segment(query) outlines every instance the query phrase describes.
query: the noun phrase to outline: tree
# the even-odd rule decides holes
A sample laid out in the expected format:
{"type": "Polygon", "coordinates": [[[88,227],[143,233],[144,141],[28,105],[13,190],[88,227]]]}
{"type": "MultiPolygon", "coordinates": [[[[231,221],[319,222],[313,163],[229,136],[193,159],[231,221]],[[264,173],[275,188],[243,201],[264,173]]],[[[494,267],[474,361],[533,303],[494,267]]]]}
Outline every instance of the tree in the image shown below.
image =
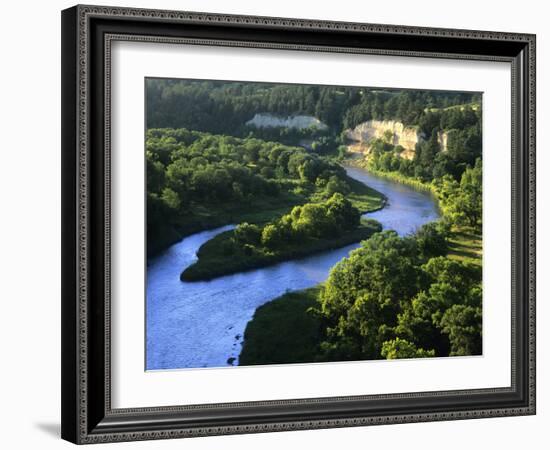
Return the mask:
{"type": "Polygon", "coordinates": [[[481,308],[466,305],[454,304],[444,314],[441,320],[441,326],[443,333],[448,334],[451,345],[451,350],[450,355],[454,356],[475,355],[481,354],[482,348],[482,313],[481,308]]]}
{"type": "Polygon", "coordinates": [[[304,180],[310,182],[314,182],[321,169],[321,165],[317,159],[311,158],[306,158],[303,163],[299,165],[298,169],[298,173],[301,180],[304,180]]]}
{"type": "Polygon", "coordinates": [[[448,152],[439,152],[436,156],[433,163],[432,176],[433,179],[441,178],[447,174],[451,175],[454,177],[457,172],[457,168],[455,163],[450,157],[448,152]]]}
{"type": "Polygon", "coordinates": [[[460,199],[460,207],[467,223],[472,227],[479,229],[481,228],[482,202],[482,168],[481,159],[477,159],[474,167],[466,169],[461,179],[460,185],[462,192],[460,199]]]}
{"type": "Polygon", "coordinates": [[[431,222],[424,225],[416,232],[416,240],[421,257],[425,259],[428,259],[432,257],[445,255],[448,251],[448,247],[447,238],[448,230],[443,222],[431,222]]]}
{"type": "Polygon", "coordinates": [[[255,245],[260,243],[262,236],[262,230],[259,226],[254,224],[250,224],[245,222],[246,223],[239,224],[234,231],[234,237],[237,242],[241,244],[250,244],[255,245]]]}
{"type": "Polygon", "coordinates": [[[265,246],[272,249],[276,248],[281,245],[281,238],[280,233],[276,225],[272,224],[267,224],[262,230],[261,239],[261,243],[265,246]]]}
{"type": "Polygon", "coordinates": [[[165,167],[160,161],[156,160],[156,155],[149,151],[146,152],[147,172],[147,187],[149,192],[160,192],[165,182],[165,167]]]}
{"type": "Polygon", "coordinates": [[[170,208],[176,210],[180,207],[180,200],[177,193],[171,189],[169,188],[165,188],[162,192],[162,201],[170,208]]]}
{"type": "Polygon", "coordinates": [[[344,181],[340,178],[334,175],[333,174],[328,181],[325,187],[325,192],[327,197],[332,197],[336,193],[345,194],[349,193],[350,189],[349,185],[344,181]]]}
{"type": "Polygon", "coordinates": [[[404,303],[402,311],[398,316],[398,323],[394,331],[397,336],[406,340],[422,348],[430,348],[434,350],[435,355],[442,356],[448,355],[450,346],[447,336],[443,334],[438,326],[442,308],[444,308],[437,299],[432,298],[426,291],[421,291],[409,302],[404,303]]]}
{"type": "Polygon", "coordinates": [[[449,218],[453,223],[460,225],[467,225],[479,231],[482,225],[482,164],[479,158],[473,168],[468,167],[462,175],[460,183],[456,182],[451,176],[447,175],[437,182],[435,185],[445,216],[449,218]]]}
{"type": "Polygon", "coordinates": [[[421,116],[419,123],[419,127],[422,133],[427,136],[431,136],[434,129],[439,129],[440,124],[440,120],[441,114],[438,112],[428,112],[421,116]]]}
{"type": "MultiPolygon", "coordinates": [[[[461,344],[462,335],[455,325],[456,317],[449,312],[450,308],[458,305],[471,307],[475,309],[481,307],[481,276],[480,269],[472,266],[440,256],[431,259],[421,266],[422,271],[421,280],[421,289],[410,301],[402,303],[402,310],[398,316],[398,323],[394,331],[396,336],[406,340],[421,348],[433,349],[436,355],[447,356],[452,349],[456,352],[461,344]],[[453,333],[454,345],[451,341],[451,327],[453,333]]],[[[467,348],[463,345],[461,351],[465,352],[474,347],[473,345],[467,348]]],[[[471,318],[471,324],[475,323],[478,318],[471,318]]]]}
{"type": "Polygon", "coordinates": [[[403,339],[397,338],[389,341],[385,341],[382,345],[381,356],[387,359],[418,358],[431,357],[435,356],[434,350],[425,350],[421,348],[417,348],[416,345],[403,339]]]}
{"type": "Polygon", "coordinates": [[[481,268],[440,256],[429,259],[421,268],[429,283],[428,291],[432,298],[436,299],[440,304],[446,308],[458,303],[469,303],[471,299],[474,305],[478,298],[477,294],[472,293],[472,289],[481,283],[481,268]]]}
{"type": "Polygon", "coordinates": [[[431,136],[428,141],[420,144],[420,153],[418,159],[418,163],[422,166],[426,173],[429,173],[431,176],[432,167],[436,157],[440,150],[437,131],[433,129],[431,136]]]}
{"type": "Polygon", "coordinates": [[[293,208],[291,213],[292,221],[292,226],[296,233],[305,235],[306,236],[323,237],[331,230],[331,224],[329,218],[326,213],[326,208],[324,205],[312,203],[307,203],[307,204],[293,208]]]}
{"type": "Polygon", "coordinates": [[[346,358],[380,358],[381,345],[386,340],[391,339],[391,327],[396,325],[400,304],[404,300],[412,297],[418,289],[419,275],[416,244],[412,238],[400,238],[394,231],[385,231],[374,235],[332,269],[320,296],[321,313],[325,319],[327,326],[327,339],[323,345],[328,360],[336,355],[346,358]]]}
{"type": "Polygon", "coordinates": [[[359,225],[360,221],[360,213],[358,209],[353,206],[351,202],[340,193],[336,193],[331,196],[331,198],[325,202],[326,210],[326,215],[332,225],[332,232],[336,233],[339,232],[353,229],[359,225]]]}

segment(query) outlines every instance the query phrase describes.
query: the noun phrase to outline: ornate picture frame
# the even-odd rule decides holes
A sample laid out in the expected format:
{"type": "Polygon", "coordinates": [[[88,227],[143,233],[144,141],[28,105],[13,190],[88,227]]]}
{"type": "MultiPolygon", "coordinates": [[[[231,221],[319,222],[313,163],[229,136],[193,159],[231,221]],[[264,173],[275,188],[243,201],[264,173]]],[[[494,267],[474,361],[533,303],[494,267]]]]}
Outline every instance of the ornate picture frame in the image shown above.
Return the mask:
{"type": "Polygon", "coordinates": [[[464,419],[535,414],[535,35],[525,34],[244,16],[78,5],[62,12],[62,438],[78,444],[353,426],[464,419]],[[327,397],[229,403],[197,404],[118,409],[112,407],[111,313],[110,152],[111,47],[114,41],[129,41],[269,49],[506,62],[511,65],[512,207],[511,211],[512,237],[511,385],[507,387],[391,394],[327,397]]]}

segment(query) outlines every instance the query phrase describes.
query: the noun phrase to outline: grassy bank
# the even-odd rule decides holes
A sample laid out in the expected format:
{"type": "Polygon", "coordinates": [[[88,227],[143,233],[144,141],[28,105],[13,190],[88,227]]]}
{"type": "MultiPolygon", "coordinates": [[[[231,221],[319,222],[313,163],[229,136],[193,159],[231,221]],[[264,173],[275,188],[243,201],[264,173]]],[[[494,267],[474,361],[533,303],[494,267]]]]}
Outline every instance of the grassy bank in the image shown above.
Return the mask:
{"type": "Polygon", "coordinates": [[[416,178],[408,177],[396,171],[388,172],[378,170],[368,167],[367,161],[363,159],[349,159],[344,162],[348,165],[361,168],[367,170],[372,174],[380,178],[384,178],[410,187],[416,190],[431,193],[437,200],[437,194],[433,185],[422,181],[416,178]]]}
{"type": "Polygon", "coordinates": [[[339,248],[368,238],[376,232],[381,231],[381,224],[369,219],[364,219],[356,229],[334,238],[304,238],[299,245],[293,244],[273,251],[261,246],[244,248],[233,245],[233,231],[227,231],[216,236],[202,246],[197,253],[198,261],[183,271],[180,278],[184,281],[194,281],[207,280],[222,276],[264,267],[284,261],[303,257],[320,252],[339,248]]]}
{"type": "Polygon", "coordinates": [[[462,262],[473,264],[478,266],[482,266],[482,236],[470,229],[464,227],[462,228],[455,228],[451,231],[448,239],[449,245],[449,250],[448,257],[451,259],[462,262]]]}
{"type": "Polygon", "coordinates": [[[286,294],[258,308],[255,313],[252,321],[248,323],[244,333],[244,343],[239,359],[239,365],[282,364],[315,362],[318,358],[318,345],[322,338],[322,329],[320,320],[315,314],[308,312],[309,308],[318,306],[317,299],[320,288],[316,287],[310,289],[286,294]]]}
{"type": "Polygon", "coordinates": [[[352,204],[356,208],[362,213],[372,212],[384,208],[387,198],[381,193],[359,181],[352,178],[346,175],[345,180],[350,187],[350,192],[346,194],[346,197],[352,204]]]}

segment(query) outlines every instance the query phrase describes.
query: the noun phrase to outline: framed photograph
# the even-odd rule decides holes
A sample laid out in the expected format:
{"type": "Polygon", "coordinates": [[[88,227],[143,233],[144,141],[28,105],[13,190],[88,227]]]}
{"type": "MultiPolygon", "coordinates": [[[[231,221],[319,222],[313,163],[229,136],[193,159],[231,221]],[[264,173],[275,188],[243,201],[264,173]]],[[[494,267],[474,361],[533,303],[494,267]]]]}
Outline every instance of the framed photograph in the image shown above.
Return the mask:
{"type": "Polygon", "coordinates": [[[76,444],[535,414],[535,35],[89,6],[76,6],[62,12],[62,437],[76,444]]]}

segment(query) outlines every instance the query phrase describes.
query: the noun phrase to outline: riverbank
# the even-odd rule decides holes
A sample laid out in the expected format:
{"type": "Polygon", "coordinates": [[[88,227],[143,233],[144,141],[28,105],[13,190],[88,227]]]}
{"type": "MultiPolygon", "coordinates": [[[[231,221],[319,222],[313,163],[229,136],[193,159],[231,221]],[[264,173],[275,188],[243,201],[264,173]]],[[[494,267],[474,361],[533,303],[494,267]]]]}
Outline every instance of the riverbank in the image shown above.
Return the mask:
{"type": "Polygon", "coordinates": [[[416,178],[407,177],[396,171],[388,172],[378,170],[368,167],[366,160],[352,159],[347,159],[343,164],[363,169],[378,177],[402,184],[417,190],[429,193],[433,195],[438,204],[439,202],[436,189],[431,183],[426,183],[416,178]]]}
{"type": "Polygon", "coordinates": [[[382,227],[378,222],[364,218],[356,229],[334,238],[304,238],[298,246],[294,245],[275,250],[269,250],[263,247],[237,247],[233,245],[234,230],[221,233],[200,247],[197,253],[198,261],[185,269],[180,276],[181,281],[204,281],[227,275],[265,267],[285,261],[302,258],[317,253],[337,249],[367,239],[375,233],[381,231],[382,227]]]}
{"type": "Polygon", "coordinates": [[[243,346],[239,359],[239,366],[269,364],[310,363],[319,359],[319,343],[322,338],[322,326],[320,318],[309,309],[318,307],[317,297],[320,291],[320,286],[308,289],[285,294],[259,307],[256,311],[252,320],[247,324],[244,334],[243,346]]]}

